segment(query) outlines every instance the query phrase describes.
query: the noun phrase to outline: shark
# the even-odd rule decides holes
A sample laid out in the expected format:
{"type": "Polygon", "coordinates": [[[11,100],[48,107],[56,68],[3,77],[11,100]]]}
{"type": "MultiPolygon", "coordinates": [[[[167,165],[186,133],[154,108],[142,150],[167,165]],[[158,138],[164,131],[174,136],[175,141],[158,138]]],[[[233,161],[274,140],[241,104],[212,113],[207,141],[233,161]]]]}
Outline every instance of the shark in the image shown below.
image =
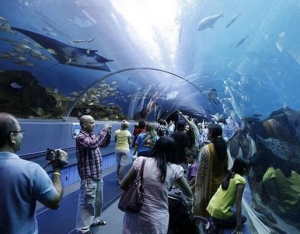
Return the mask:
{"type": "Polygon", "coordinates": [[[286,160],[293,163],[300,163],[300,147],[298,146],[285,141],[274,138],[268,138],[264,139],[258,135],[256,135],[257,142],[261,144],[270,150],[271,150],[274,155],[284,160],[286,160]]]}
{"type": "Polygon", "coordinates": [[[213,14],[215,15],[211,15],[204,18],[199,22],[198,26],[198,30],[200,31],[204,30],[208,28],[213,28],[213,26],[217,20],[223,16],[223,14],[213,14]]]}
{"type": "Polygon", "coordinates": [[[92,50],[88,48],[82,48],[71,46],[60,41],[54,39],[34,32],[19,28],[11,27],[12,29],[25,35],[35,41],[49,52],[58,62],[58,63],[66,65],[95,70],[100,70],[110,72],[110,68],[105,63],[113,61],[101,56],[97,54],[97,50],[92,50]]]}

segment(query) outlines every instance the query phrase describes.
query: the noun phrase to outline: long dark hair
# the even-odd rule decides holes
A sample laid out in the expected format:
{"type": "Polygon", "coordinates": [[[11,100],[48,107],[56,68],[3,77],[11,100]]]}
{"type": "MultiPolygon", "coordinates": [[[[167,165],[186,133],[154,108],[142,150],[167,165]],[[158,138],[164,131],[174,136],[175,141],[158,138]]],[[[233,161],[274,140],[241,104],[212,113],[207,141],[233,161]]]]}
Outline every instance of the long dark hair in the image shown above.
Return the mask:
{"type": "Polygon", "coordinates": [[[237,157],[234,162],[232,167],[231,170],[229,170],[226,176],[222,182],[221,185],[223,190],[227,190],[230,182],[230,179],[234,177],[235,174],[243,175],[244,171],[244,170],[249,168],[249,161],[240,157],[237,157]]]}
{"type": "Polygon", "coordinates": [[[160,137],[156,142],[150,154],[150,157],[154,157],[156,159],[157,167],[159,168],[161,172],[160,177],[160,181],[163,183],[165,181],[167,170],[167,163],[178,163],[177,157],[176,154],[176,143],[174,139],[170,137],[160,137]]]}
{"type": "Polygon", "coordinates": [[[217,156],[221,159],[225,159],[227,156],[227,142],[223,139],[222,134],[222,127],[218,124],[210,124],[208,127],[208,131],[210,135],[211,139],[210,140],[213,144],[215,148],[217,156]]]}

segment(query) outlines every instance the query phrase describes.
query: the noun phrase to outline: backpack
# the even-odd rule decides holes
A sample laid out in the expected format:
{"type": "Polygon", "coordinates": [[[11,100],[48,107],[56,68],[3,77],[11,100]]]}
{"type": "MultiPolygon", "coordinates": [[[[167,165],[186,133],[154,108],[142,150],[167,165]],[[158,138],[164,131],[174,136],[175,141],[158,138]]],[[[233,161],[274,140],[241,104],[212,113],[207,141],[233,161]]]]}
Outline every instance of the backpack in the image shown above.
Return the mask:
{"type": "Polygon", "coordinates": [[[185,201],[182,197],[171,194],[168,195],[169,218],[169,225],[168,234],[199,234],[199,229],[197,225],[196,224],[192,211],[185,201]]]}

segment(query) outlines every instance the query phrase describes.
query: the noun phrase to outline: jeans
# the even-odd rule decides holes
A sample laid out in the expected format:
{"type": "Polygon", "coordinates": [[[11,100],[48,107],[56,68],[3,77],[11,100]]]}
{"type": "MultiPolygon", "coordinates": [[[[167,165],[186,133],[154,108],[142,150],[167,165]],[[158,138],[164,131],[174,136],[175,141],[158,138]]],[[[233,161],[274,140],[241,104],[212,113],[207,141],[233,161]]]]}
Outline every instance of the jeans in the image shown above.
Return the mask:
{"type": "MultiPolygon", "coordinates": [[[[234,214],[229,218],[225,220],[221,220],[216,218],[211,217],[212,222],[213,222],[216,227],[221,229],[223,228],[227,229],[225,228],[232,228],[236,227],[237,223],[236,222],[236,212],[234,212],[234,214]]],[[[242,214],[241,215],[241,224],[245,223],[247,219],[247,217],[242,214]]]]}
{"type": "Polygon", "coordinates": [[[80,188],[77,213],[76,228],[79,231],[85,232],[89,231],[89,229],[92,223],[95,223],[100,216],[102,211],[103,199],[103,180],[101,179],[98,180],[90,178],[88,178],[81,181],[80,188]]]}

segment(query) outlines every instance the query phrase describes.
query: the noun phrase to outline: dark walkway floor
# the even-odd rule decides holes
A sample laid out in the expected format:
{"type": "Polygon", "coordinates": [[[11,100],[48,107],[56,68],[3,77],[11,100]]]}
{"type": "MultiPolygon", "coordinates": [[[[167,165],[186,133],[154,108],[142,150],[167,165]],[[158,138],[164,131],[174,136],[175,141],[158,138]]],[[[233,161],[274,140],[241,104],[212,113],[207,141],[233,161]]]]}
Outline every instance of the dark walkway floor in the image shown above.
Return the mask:
{"type": "MultiPolygon", "coordinates": [[[[79,189],[79,184],[77,190],[65,196],[62,201],[61,205],[58,210],[53,210],[42,208],[36,211],[39,229],[39,234],[62,234],[75,233],[74,229],[76,225],[76,218],[79,189]]],[[[104,184],[103,185],[104,196],[103,201],[103,212],[111,205],[121,196],[122,190],[118,188],[116,172],[113,172],[103,177],[104,184]]],[[[131,165],[127,165],[125,173],[129,170],[130,166],[131,165]]]]}

